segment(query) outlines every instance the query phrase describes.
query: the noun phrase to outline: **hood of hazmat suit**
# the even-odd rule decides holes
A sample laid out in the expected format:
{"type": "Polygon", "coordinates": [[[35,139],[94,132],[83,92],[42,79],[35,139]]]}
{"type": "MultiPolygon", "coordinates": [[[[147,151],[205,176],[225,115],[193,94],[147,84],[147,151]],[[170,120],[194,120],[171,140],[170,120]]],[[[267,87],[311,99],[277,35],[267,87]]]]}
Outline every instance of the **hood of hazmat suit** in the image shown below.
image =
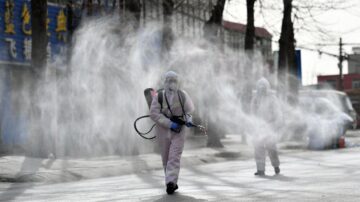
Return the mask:
{"type": "Polygon", "coordinates": [[[257,81],[256,88],[256,95],[257,97],[266,96],[270,94],[271,93],[270,90],[270,84],[267,79],[263,78],[261,78],[261,79],[257,81]]]}
{"type": "Polygon", "coordinates": [[[165,91],[170,92],[176,92],[179,88],[179,81],[178,74],[176,72],[172,71],[169,71],[165,73],[164,78],[164,87],[165,91]]]}

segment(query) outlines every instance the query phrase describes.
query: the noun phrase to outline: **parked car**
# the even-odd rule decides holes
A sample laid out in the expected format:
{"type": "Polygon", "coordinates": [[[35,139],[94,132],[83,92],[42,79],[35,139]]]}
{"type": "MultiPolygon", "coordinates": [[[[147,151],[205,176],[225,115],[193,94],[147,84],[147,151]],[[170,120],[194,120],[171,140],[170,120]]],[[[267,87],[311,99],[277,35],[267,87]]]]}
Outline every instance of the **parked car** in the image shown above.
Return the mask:
{"type": "Polygon", "coordinates": [[[340,140],[343,140],[345,134],[348,129],[352,129],[356,123],[356,113],[352,106],[349,98],[345,93],[333,90],[300,90],[298,98],[298,106],[294,108],[285,109],[284,113],[285,115],[285,125],[282,136],[282,140],[289,141],[307,141],[309,149],[321,149],[338,148],[340,140]]]}
{"type": "Polygon", "coordinates": [[[351,104],[349,97],[343,92],[332,90],[301,90],[299,93],[299,103],[300,109],[308,112],[309,116],[307,119],[307,129],[308,147],[311,149],[320,149],[339,148],[340,140],[343,140],[345,134],[348,129],[352,129],[356,123],[356,113],[351,104]]]}
{"type": "MultiPolygon", "coordinates": [[[[359,118],[360,108],[360,89],[348,89],[350,90],[346,90],[346,93],[349,97],[351,101],[351,103],[353,107],[357,114],[357,118],[358,116],[359,118]]],[[[355,128],[360,127],[360,119],[358,118],[357,119],[357,124],[354,124],[354,125],[353,129],[357,129],[355,128]]]]}

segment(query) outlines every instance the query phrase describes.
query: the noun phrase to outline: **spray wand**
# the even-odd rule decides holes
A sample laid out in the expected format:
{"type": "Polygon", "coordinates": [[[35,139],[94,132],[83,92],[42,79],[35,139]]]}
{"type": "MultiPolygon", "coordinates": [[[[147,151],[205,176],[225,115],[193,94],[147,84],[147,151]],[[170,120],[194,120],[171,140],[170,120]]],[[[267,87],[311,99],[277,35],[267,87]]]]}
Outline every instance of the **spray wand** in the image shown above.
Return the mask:
{"type": "MultiPolygon", "coordinates": [[[[148,135],[151,131],[152,133],[153,128],[157,125],[155,124],[153,124],[150,129],[146,132],[140,132],[137,127],[137,122],[142,119],[146,118],[150,118],[150,115],[144,115],[146,116],[142,116],[136,119],[134,123],[134,128],[138,135],[145,139],[150,140],[155,138],[156,136],[147,137],[146,135],[148,135]]],[[[205,127],[201,125],[197,125],[192,123],[188,123],[190,124],[190,127],[198,128],[200,130],[206,135],[207,135],[207,131],[205,127]]]]}
{"type": "MultiPolygon", "coordinates": [[[[140,132],[137,127],[137,122],[142,119],[146,118],[150,118],[150,115],[144,115],[146,116],[142,116],[136,119],[134,123],[134,128],[137,133],[143,138],[149,140],[154,139],[156,136],[147,137],[146,135],[148,135],[153,129],[156,125],[157,124],[153,124],[150,129],[146,132],[140,132]]],[[[149,109],[153,98],[157,93],[157,91],[152,88],[148,88],[144,90],[145,99],[146,99],[149,109]]],[[[188,123],[189,126],[192,127],[197,128],[201,131],[206,135],[207,135],[207,132],[206,127],[205,127],[201,125],[197,125],[192,123],[188,123]]],[[[183,112],[185,115],[184,107],[183,109],[183,105],[181,102],[183,112]]],[[[185,125],[185,123],[186,122],[182,121],[181,125],[185,125]]]]}

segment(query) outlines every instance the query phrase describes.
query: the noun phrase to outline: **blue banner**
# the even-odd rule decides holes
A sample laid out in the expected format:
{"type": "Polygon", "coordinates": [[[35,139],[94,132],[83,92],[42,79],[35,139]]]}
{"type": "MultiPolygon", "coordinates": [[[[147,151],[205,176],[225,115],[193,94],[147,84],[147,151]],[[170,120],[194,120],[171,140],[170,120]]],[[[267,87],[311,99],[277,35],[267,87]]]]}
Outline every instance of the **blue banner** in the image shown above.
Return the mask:
{"type": "MultiPolygon", "coordinates": [[[[0,63],[24,65],[29,65],[31,61],[31,12],[31,4],[30,0],[0,0],[0,63]]],[[[48,3],[48,11],[47,26],[49,43],[47,48],[48,58],[50,58],[59,53],[66,41],[67,31],[67,21],[65,7],[55,4],[48,3]]]]}
{"type": "Polygon", "coordinates": [[[296,50],[296,58],[297,72],[297,76],[300,82],[302,81],[302,70],[301,55],[301,50],[296,50]]]}

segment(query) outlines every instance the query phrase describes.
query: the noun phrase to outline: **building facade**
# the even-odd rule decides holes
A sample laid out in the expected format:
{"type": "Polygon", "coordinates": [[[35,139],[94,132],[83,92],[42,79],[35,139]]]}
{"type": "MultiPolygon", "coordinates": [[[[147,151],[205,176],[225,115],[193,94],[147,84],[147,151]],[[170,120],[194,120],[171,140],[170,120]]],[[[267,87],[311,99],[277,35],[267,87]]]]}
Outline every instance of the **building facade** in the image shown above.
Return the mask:
{"type": "MultiPolygon", "coordinates": [[[[360,47],[354,47],[353,50],[353,54],[351,54],[347,56],[348,62],[348,74],[343,75],[343,87],[344,91],[347,91],[355,89],[360,89],[360,47]]],[[[326,85],[331,87],[335,89],[339,89],[339,75],[320,75],[322,76],[318,76],[318,83],[321,87],[321,85],[326,85]]]]}
{"type": "Polygon", "coordinates": [[[348,70],[349,74],[360,73],[360,47],[354,47],[353,50],[353,54],[348,55],[348,70]]]}
{"type": "MultiPolygon", "coordinates": [[[[32,43],[31,16],[31,5],[29,0],[0,0],[0,14],[4,16],[0,16],[0,64],[15,65],[29,65],[31,60],[32,43]]],[[[48,16],[47,21],[48,39],[49,41],[47,49],[48,55],[48,59],[61,51],[61,49],[66,42],[67,36],[67,25],[66,27],[67,20],[65,12],[65,7],[57,4],[48,3],[48,16]]]]}
{"type": "MultiPolygon", "coordinates": [[[[244,24],[225,21],[223,21],[224,37],[224,41],[227,46],[235,50],[243,50],[245,46],[245,41],[246,25],[244,24]]],[[[272,52],[272,35],[265,28],[259,27],[255,27],[255,33],[254,46],[255,50],[259,50],[267,62],[269,59],[271,62],[273,57],[272,52]]]]}
{"type": "MultiPolygon", "coordinates": [[[[173,0],[173,11],[171,19],[171,25],[175,34],[179,36],[191,38],[203,38],[204,34],[204,24],[209,20],[213,9],[217,2],[217,0],[173,0]]],[[[223,21],[222,26],[219,30],[218,36],[225,46],[224,48],[230,48],[234,51],[239,51],[244,49],[245,34],[246,30],[246,25],[238,23],[223,21]]],[[[126,11],[121,9],[121,5],[126,1],[122,0],[106,0],[102,1],[88,0],[72,0],[75,4],[83,9],[83,14],[89,13],[88,10],[91,9],[92,13],[105,14],[112,12],[118,12],[120,15],[126,11]]],[[[164,21],[163,8],[163,0],[137,0],[141,10],[140,17],[140,25],[145,26],[148,22],[157,23],[161,26],[164,21]]],[[[255,32],[255,49],[259,50],[267,62],[273,61],[272,50],[272,35],[264,28],[260,27],[256,27],[255,32]]],[[[51,0],[54,2],[64,4],[68,1],[62,0],[51,0]]]]}
{"type": "MultiPolygon", "coordinates": [[[[346,91],[356,89],[360,89],[360,73],[354,73],[352,74],[345,74],[343,77],[343,87],[344,91],[346,91]]],[[[339,75],[321,75],[323,76],[318,76],[318,82],[319,86],[330,87],[334,89],[339,89],[339,75]]]]}

